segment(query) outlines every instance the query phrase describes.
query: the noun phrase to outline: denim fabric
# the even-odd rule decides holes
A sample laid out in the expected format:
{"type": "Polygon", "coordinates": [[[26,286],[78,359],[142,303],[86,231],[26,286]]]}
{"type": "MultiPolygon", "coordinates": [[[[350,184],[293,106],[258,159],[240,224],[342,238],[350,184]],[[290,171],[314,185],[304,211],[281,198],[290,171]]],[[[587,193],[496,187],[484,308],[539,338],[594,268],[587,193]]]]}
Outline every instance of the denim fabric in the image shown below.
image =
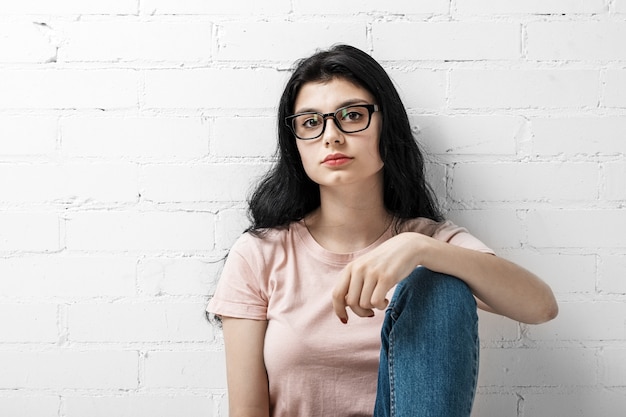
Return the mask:
{"type": "Polygon", "coordinates": [[[382,342],[377,394],[374,417],[462,417],[470,416],[475,392],[479,352],[476,303],[467,285],[459,279],[420,267],[399,284],[387,309],[381,334],[382,342]]]}

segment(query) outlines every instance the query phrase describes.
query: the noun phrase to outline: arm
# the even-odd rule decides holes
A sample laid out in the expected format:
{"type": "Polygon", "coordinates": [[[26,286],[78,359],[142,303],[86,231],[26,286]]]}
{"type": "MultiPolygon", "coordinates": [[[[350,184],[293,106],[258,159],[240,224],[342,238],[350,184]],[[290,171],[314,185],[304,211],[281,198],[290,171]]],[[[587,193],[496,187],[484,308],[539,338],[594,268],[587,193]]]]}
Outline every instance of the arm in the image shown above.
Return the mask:
{"type": "Polygon", "coordinates": [[[480,308],[526,323],[538,324],[553,319],[558,314],[558,306],[550,287],[532,273],[515,264],[492,255],[448,244],[418,233],[408,232],[393,237],[374,250],[350,263],[343,271],[338,284],[333,293],[333,302],[337,315],[342,319],[347,319],[345,308],[349,307],[359,316],[370,316],[373,312],[373,308],[384,309],[388,302],[385,298],[386,293],[417,266],[421,265],[432,270],[454,276],[464,281],[475,294],[480,308]]]}
{"type": "Polygon", "coordinates": [[[267,321],[222,317],[226,354],[227,376],[229,399],[229,416],[234,417],[269,417],[269,403],[268,380],[264,363],[263,354],[264,339],[267,326],[267,321]]]}
{"type": "Polygon", "coordinates": [[[529,271],[511,262],[499,257],[447,244],[437,240],[426,246],[424,257],[429,259],[423,264],[428,268],[460,278],[470,287],[477,298],[479,307],[485,310],[508,317],[514,320],[531,324],[538,324],[554,319],[558,313],[558,306],[551,289],[547,284],[529,271]]]}

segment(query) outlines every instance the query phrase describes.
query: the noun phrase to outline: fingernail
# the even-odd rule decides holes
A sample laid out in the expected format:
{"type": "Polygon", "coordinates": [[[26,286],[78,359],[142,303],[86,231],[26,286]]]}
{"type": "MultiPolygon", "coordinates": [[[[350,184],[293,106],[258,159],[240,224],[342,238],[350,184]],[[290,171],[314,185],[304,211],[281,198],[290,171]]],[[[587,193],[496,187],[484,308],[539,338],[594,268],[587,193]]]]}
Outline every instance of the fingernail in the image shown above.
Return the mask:
{"type": "Polygon", "coordinates": [[[340,318],[340,320],[343,324],[347,324],[348,320],[345,318],[340,318]]]}
{"type": "Polygon", "coordinates": [[[372,313],[372,314],[368,316],[370,318],[375,317],[375,313],[372,313]]]}

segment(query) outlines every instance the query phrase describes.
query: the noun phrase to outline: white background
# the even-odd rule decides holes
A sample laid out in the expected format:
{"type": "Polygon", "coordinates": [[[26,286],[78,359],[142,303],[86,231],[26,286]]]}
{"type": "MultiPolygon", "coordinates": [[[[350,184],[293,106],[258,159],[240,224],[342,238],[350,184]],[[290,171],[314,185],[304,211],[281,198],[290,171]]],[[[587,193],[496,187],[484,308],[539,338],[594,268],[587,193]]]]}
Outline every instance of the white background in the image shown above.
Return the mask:
{"type": "Polygon", "coordinates": [[[245,197],[251,183],[272,161],[276,104],[294,60],[337,42],[347,42],[370,52],[390,73],[405,100],[417,136],[428,153],[430,176],[449,217],[465,226],[503,256],[518,262],[542,276],[556,291],[562,309],[557,320],[542,326],[529,326],[481,313],[482,359],[475,417],[623,417],[626,405],[626,0],[453,0],[343,1],[57,0],[0,1],[0,416],[40,417],[114,416],[118,417],[227,416],[222,334],[204,318],[204,307],[215,286],[224,254],[246,225],[245,197]]]}

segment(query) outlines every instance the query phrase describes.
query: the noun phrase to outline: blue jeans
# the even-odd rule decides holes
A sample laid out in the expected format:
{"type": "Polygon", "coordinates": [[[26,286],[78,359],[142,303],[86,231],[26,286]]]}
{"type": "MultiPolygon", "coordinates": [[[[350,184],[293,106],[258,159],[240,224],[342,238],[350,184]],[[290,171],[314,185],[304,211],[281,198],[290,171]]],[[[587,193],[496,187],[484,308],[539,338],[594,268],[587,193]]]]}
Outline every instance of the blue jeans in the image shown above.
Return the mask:
{"type": "Polygon", "coordinates": [[[387,310],[381,333],[382,342],[378,380],[378,386],[374,417],[470,417],[477,379],[479,349],[477,323],[476,303],[467,285],[459,279],[420,267],[398,284],[387,310]]]}

